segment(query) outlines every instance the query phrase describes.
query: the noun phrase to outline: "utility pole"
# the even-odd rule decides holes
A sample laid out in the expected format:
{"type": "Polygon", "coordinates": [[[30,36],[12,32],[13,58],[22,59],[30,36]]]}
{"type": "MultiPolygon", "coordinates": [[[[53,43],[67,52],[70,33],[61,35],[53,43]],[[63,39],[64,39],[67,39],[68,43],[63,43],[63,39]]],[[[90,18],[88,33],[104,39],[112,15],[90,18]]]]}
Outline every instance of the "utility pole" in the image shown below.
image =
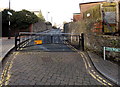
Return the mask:
{"type": "Polygon", "coordinates": [[[10,9],[10,0],[9,1],[9,11],[10,9]]]}

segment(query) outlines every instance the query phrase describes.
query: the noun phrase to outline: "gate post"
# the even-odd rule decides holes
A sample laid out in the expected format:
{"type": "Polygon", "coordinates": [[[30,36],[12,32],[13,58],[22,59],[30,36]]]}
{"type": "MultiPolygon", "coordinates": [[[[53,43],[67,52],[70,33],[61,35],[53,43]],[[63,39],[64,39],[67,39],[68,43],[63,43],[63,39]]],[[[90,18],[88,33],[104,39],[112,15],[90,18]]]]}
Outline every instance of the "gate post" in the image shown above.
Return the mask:
{"type": "Polygon", "coordinates": [[[15,51],[17,51],[17,39],[18,35],[16,33],[15,38],[15,51]]]}
{"type": "Polygon", "coordinates": [[[81,41],[82,51],[84,51],[84,33],[82,33],[81,36],[81,41]]]}

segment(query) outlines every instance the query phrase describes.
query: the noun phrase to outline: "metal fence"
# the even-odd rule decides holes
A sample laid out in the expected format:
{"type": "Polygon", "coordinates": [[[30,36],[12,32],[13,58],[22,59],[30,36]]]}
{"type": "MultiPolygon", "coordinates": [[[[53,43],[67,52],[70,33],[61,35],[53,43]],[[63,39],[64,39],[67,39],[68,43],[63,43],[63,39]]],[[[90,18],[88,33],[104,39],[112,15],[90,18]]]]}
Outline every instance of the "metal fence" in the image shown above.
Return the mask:
{"type": "Polygon", "coordinates": [[[54,34],[48,33],[38,33],[30,32],[32,33],[28,32],[20,32],[17,36],[16,34],[15,41],[15,49],[16,51],[20,49],[21,48],[29,47],[31,46],[43,44],[70,44],[82,50],[84,50],[84,35],[83,33],[81,34],[65,33],[54,34]],[[42,41],[38,43],[39,44],[34,43],[37,41],[42,41]]]}

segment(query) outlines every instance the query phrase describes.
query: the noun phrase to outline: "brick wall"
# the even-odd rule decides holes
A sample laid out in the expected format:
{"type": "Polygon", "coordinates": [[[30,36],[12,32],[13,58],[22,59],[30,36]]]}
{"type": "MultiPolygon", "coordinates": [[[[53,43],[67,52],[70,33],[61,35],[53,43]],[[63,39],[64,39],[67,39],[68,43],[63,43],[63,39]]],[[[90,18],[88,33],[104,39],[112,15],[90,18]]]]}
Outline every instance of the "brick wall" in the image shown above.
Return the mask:
{"type": "Polygon", "coordinates": [[[45,30],[53,28],[52,27],[52,25],[46,25],[45,22],[39,20],[37,23],[33,24],[33,32],[40,32],[45,30]]]}
{"type": "MultiPolygon", "coordinates": [[[[120,40],[119,36],[115,36],[103,35],[97,35],[94,33],[87,31],[85,31],[85,29],[84,24],[81,23],[80,25],[80,22],[75,22],[73,23],[69,23],[65,24],[64,28],[64,32],[67,33],[85,33],[85,50],[93,52],[97,54],[102,57],[103,57],[103,47],[107,47],[120,48],[120,40]]],[[[107,52],[106,58],[109,60],[117,62],[120,61],[120,53],[118,52],[107,52]]],[[[72,40],[70,41],[74,41],[73,39],[74,39],[73,37],[72,40]]],[[[98,23],[97,25],[99,25],[98,23]]]]}

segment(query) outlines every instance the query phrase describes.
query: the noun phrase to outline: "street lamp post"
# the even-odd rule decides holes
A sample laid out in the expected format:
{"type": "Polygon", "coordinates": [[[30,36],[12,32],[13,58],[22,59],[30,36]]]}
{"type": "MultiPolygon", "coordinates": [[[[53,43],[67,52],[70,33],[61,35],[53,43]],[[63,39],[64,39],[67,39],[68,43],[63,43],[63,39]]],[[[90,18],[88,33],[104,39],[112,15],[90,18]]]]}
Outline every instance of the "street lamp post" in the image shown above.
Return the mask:
{"type": "Polygon", "coordinates": [[[50,12],[47,12],[47,21],[49,21],[49,17],[48,17],[50,12]]]}
{"type": "MultiPolygon", "coordinates": [[[[8,35],[8,39],[11,39],[11,34],[10,23],[10,15],[12,15],[8,10],[9,20],[9,24],[8,35]]],[[[9,11],[10,9],[10,0],[9,1],[9,11]]]]}
{"type": "Polygon", "coordinates": [[[11,34],[10,23],[10,14],[9,16],[9,24],[8,35],[8,39],[11,39],[11,34]]]}
{"type": "Polygon", "coordinates": [[[8,35],[8,39],[11,39],[11,30],[10,26],[11,22],[10,21],[10,16],[13,14],[8,11],[9,19],[9,24],[8,35]]]}
{"type": "Polygon", "coordinates": [[[51,17],[51,24],[53,21],[53,17],[51,17]]]}

